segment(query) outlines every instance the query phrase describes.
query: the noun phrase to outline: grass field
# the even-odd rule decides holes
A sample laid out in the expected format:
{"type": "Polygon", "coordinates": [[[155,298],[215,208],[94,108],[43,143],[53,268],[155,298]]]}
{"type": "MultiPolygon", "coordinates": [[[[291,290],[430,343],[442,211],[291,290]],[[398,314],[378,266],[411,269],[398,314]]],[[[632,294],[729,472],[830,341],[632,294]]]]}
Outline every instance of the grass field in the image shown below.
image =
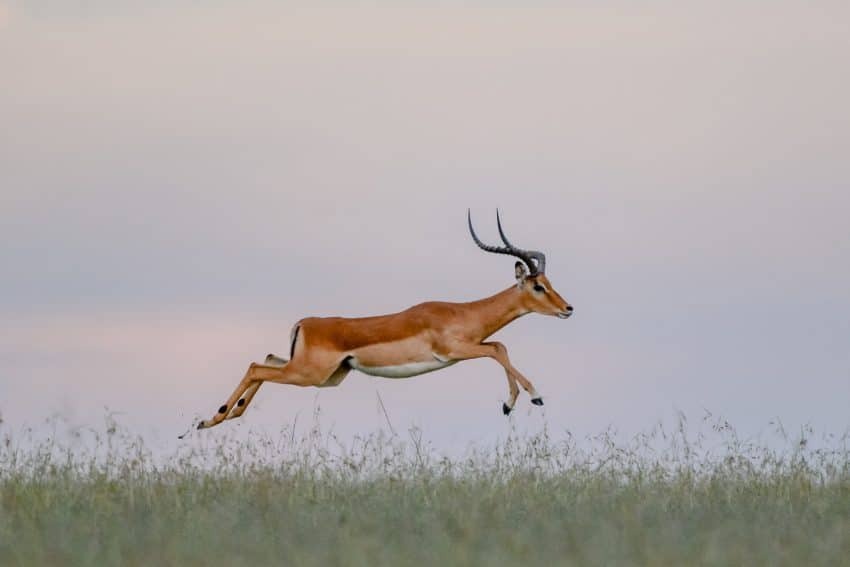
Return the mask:
{"type": "Polygon", "coordinates": [[[142,441],[111,425],[90,444],[29,441],[6,434],[0,453],[0,565],[264,565],[850,565],[850,457],[846,436],[815,446],[807,431],[797,438],[783,437],[779,449],[742,441],[724,424],[714,425],[715,438],[689,437],[681,423],[672,432],[659,429],[620,443],[607,433],[590,439],[552,438],[547,432],[531,437],[511,436],[494,447],[471,449],[463,458],[441,458],[414,429],[401,437],[380,433],[345,444],[316,429],[300,437],[286,431],[277,436],[258,435],[249,442],[208,435],[165,457],[151,455],[142,441]]]}

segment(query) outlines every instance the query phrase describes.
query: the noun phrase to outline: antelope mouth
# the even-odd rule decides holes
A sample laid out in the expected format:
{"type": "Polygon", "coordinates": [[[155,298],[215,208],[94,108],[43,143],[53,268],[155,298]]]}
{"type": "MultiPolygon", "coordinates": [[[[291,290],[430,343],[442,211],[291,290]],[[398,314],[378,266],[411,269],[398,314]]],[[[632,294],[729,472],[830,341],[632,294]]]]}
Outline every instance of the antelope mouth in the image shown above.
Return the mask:
{"type": "Polygon", "coordinates": [[[561,319],[565,319],[569,318],[572,314],[572,311],[568,311],[570,312],[558,312],[556,316],[561,319]]]}

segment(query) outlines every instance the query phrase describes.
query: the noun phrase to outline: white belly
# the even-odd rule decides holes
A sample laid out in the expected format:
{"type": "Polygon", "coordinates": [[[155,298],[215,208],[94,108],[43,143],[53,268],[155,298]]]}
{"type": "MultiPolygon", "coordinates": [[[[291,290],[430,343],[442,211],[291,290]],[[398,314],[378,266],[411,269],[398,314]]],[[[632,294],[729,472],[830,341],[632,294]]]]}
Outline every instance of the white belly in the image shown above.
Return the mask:
{"type": "Polygon", "coordinates": [[[362,366],[354,356],[348,360],[348,364],[353,368],[369,375],[390,378],[407,378],[447,367],[457,362],[454,360],[447,361],[435,360],[423,362],[413,362],[399,365],[387,366],[362,366]]]}

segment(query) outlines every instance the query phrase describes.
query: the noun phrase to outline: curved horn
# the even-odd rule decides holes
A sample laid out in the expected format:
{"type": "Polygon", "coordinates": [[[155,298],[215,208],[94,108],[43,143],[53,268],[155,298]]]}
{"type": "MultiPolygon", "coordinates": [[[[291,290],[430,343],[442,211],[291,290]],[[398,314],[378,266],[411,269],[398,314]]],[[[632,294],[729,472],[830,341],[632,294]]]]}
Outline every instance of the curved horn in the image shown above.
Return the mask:
{"type": "Polygon", "coordinates": [[[497,221],[497,225],[498,231],[502,240],[505,244],[507,246],[511,248],[515,248],[508,240],[503,230],[500,220],[500,215],[498,207],[496,211],[497,221]]]}
{"type": "Polygon", "coordinates": [[[487,252],[507,254],[510,253],[504,248],[492,246],[489,246],[485,244],[479,239],[474,231],[471,219],[471,209],[468,209],[468,225],[470,233],[474,241],[478,246],[478,247],[487,252]]]}
{"type": "Polygon", "coordinates": [[[500,220],[499,210],[497,209],[497,227],[501,238],[507,247],[515,251],[520,252],[525,256],[532,258],[536,261],[536,267],[532,265],[529,266],[532,273],[545,273],[545,256],[542,252],[517,248],[513,244],[509,242],[503,230],[500,220]]]}
{"type": "Polygon", "coordinates": [[[545,257],[541,252],[527,251],[515,247],[507,241],[500,224],[500,220],[497,213],[497,222],[499,226],[499,231],[503,241],[508,246],[504,247],[490,246],[485,244],[479,239],[474,231],[471,219],[471,210],[468,210],[468,224],[471,236],[477,245],[483,250],[488,252],[509,255],[519,258],[528,266],[530,275],[535,275],[542,272],[545,267],[545,257]]]}

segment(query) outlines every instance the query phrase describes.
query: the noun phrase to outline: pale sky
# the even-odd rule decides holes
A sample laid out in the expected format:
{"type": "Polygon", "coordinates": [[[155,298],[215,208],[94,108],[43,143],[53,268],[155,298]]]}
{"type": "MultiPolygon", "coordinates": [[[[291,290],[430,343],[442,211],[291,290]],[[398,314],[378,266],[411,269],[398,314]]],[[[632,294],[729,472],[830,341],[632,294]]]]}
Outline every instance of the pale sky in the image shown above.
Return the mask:
{"type": "MultiPolygon", "coordinates": [[[[841,432],[850,426],[850,67],[850,5],[846,2],[469,2],[141,2],[0,0],[0,413],[8,428],[36,425],[57,412],[75,424],[102,423],[105,405],[146,436],[171,439],[196,416],[209,417],[227,397],[250,363],[270,352],[285,353],[291,324],[307,315],[371,315],[397,311],[424,300],[473,300],[512,285],[513,259],[480,253],[466,233],[465,210],[472,206],[480,235],[494,242],[496,205],[514,242],[546,252],[549,278],[577,312],[567,321],[528,315],[495,336],[546,399],[545,414],[521,397],[512,420],[518,428],[596,432],[610,425],[626,433],[644,430],[680,410],[698,419],[707,408],[753,436],[778,418],[791,427],[808,422],[821,431],[841,432]]],[[[398,382],[353,373],[335,390],[265,385],[240,426],[233,421],[206,434],[291,423],[320,404],[325,422],[346,433],[368,432],[383,424],[377,392],[398,431],[417,424],[436,444],[479,442],[504,435],[510,425],[499,409],[508,389],[500,366],[484,359],[398,382]]]]}

